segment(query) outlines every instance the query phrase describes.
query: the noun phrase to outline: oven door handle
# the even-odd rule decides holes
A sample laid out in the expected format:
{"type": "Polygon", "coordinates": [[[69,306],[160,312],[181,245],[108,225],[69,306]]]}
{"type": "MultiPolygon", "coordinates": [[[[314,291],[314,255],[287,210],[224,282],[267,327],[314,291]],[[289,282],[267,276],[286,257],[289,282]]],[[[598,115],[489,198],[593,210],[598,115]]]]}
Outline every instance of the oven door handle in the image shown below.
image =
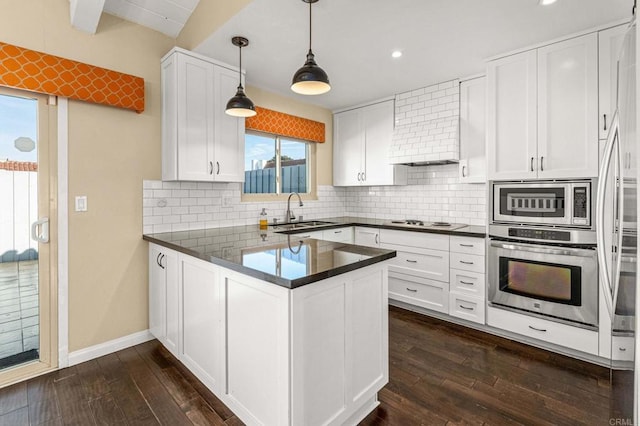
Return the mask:
{"type": "Polygon", "coordinates": [[[605,303],[610,317],[613,319],[613,286],[610,277],[610,268],[607,259],[607,251],[605,245],[605,230],[604,226],[606,185],[610,166],[611,159],[618,137],[618,112],[616,111],[612,121],[603,154],[603,158],[600,165],[597,191],[596,210],[596,236],[598,260],[600,275],[600,280],[604,296],[605,303]]]}
{"type": "Polygon", "coordinates": [[[510,250],[517,250],[526,252],[555,255],[577,256],[584,257],[594,257],[595,254],[593,250],[576,248],[543,246],[508,242],[495,240],[491,240],[490,245],[492,247],[510,250]]]}

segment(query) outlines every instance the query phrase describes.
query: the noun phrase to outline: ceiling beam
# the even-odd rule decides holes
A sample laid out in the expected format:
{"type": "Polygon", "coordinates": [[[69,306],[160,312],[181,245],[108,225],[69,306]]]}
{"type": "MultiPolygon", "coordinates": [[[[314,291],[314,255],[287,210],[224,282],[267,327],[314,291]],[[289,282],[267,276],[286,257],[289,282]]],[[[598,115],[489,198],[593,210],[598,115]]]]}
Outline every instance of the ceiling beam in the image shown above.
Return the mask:
{"type": "Polygon", "coordinates": [[[105,0],[70,0],[70,18],[72,26],[77,29],[91,34],[95,34],[104,6],[105,0]]]}

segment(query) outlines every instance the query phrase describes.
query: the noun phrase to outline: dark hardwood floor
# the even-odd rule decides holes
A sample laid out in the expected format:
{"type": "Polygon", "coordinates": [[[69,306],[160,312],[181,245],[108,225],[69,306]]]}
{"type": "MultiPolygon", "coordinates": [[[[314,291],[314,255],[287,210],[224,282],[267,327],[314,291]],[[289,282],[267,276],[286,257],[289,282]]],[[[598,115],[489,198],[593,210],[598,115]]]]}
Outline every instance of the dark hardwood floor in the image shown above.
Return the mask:
{"type": "MultiPolygon", "coordinates": [[[[515,424],[538,425],[608,425],[609,370],[396,308],[390,307],[390,382],[379,394],[381,405],[363,421],[361,425],[515,424]]],[[[155,340],[150,342],[21,383],[0,390],[0,425],[224,425],[242,425],[241,421],[155,340]]]]}

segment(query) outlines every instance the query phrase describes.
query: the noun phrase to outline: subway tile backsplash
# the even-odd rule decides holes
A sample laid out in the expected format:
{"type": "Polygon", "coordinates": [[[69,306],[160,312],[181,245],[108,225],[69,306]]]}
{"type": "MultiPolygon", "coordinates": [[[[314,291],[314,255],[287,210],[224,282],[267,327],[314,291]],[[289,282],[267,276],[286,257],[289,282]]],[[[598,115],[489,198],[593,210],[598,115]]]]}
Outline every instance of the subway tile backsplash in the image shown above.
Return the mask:
{"type": "MultiPolygon", "coordinates": [[[[458,164],[437,166],[415,167],[409,169],[408,185],[384,187],[344,187],[318,186],[318,200],[304,201],[304,207],[298,207],[296,198],[292,198],[292,209],[297,216],[302,215],[307,219],[342,216],[354,216],[385,219],[400,219],[409,218],[430,221],[446,221],[484,226],[486,219],[486,184],[461,184],[458,179],[458,164]]],[[[267,209],[270,222],[274,217],[283,220],[287,202],[281,201],[241,202],[241,183],[168,182],[145,180],[143,184],[143,233],[153,233],[256,224],[262,207],[267,209]]]]}

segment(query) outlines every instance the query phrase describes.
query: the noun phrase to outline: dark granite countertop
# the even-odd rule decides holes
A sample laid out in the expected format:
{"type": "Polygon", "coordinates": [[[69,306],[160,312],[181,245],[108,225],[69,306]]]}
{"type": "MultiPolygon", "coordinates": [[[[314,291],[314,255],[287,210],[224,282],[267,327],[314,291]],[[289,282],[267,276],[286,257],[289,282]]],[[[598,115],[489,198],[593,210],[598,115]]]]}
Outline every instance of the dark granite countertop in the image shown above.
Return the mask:
{"type": "MultiPolygon", "coordinates": [[[[333,218],[323,218],[318,220],[329,222],[333,222],[332,224],[305,230],[298,229],[280,232],[292,234],[304,232],[308,232],[312,230],[320,230],[336,228],[347,226],[362,226],[373,227],[381,229],[390,229],[413,232],[435,233],[456,236],[463,236],[479,238],[486,238],[486,229],[484,226],[468,225],[461,228],[451,230],[447,229],[422,228],[418,227],[410,227],[391,224],[389,219],[376,219],[356,217],[335,217],[333,218]]],[[[279,229],[278,225],[272,228],[271,224],[269,228],[279,229]]]]}
{"type": "Polygon", "coordinates": [[[311,239],[300,240],[294,235],[288,235],[277,232],[271,227],[267,230],[260,230],[258,225],[254,225],[162,233],[143,235],[144,240],[184,253],[253,277],[291,289],[374,264],[396,256],[396,251],[311,239]]]}
{"type": "Polygon", "coordinates": [[[296,234],[348,226],[364,226],[382,229],[393,229],[411,232],[423,232],[483,238],[487,235],[483,226],[467,226],[453,230],[398,226],[389,223],[389,220],[354,217],[336,217],[320,219],[332,224],[304,229],[285,230],[280,226],[269,226],[267,230],[260,230],[257,225],[229,227],[143,235],[145,240],[263,280],[292,289],[379,262],[396,256],[395,251],[312,239],[298,240],[296,234]]]}

